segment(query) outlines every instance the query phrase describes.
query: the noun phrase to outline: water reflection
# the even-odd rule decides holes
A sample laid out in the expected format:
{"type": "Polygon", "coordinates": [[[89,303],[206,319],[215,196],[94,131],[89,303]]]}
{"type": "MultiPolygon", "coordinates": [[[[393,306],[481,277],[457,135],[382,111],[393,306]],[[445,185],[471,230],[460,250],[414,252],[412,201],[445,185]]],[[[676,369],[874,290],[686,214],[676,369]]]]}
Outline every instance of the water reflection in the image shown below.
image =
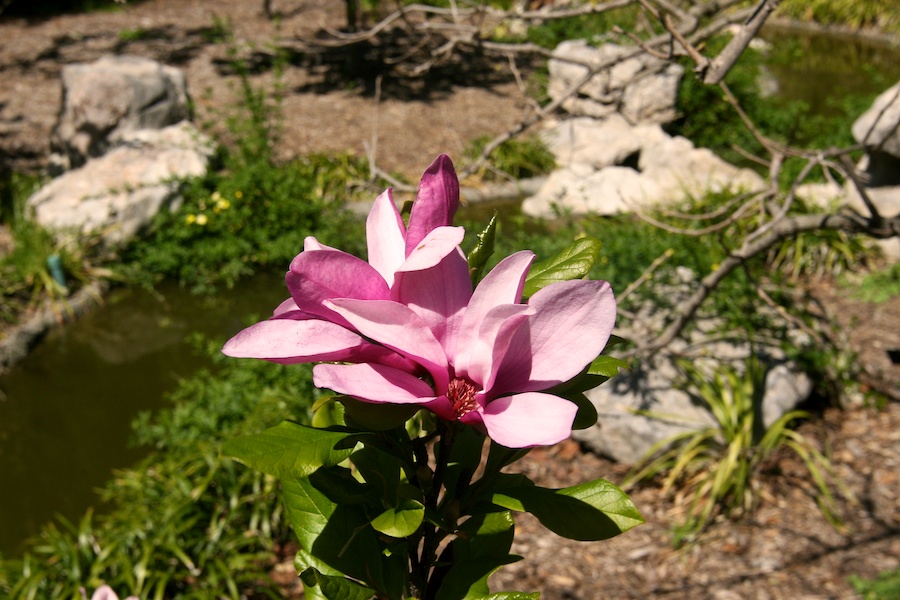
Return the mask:
{"type": "Polygon", "coordinates": [[[128,466],[138,460],[142,451],[128,447],[131,421],[138,411],[161,407],[163,394],[173,389],[178,380],[209,362],[193,351],[187,335],[195,331],[223,338],[241,329],[250,314],[263,316],[286,296],[281,277],[256,278],[211,300],[198,299],[171,285],[154,296],[142,290],[116,290],[108,299],[106,305],[66,328],[52,331],[27,358],[0,379],[0,527],[0,553],[12,555],[19,543],[57,513],[77,520],[87,507],[98,502],[94,489],[109,479],[111,469],[128,466]]]}

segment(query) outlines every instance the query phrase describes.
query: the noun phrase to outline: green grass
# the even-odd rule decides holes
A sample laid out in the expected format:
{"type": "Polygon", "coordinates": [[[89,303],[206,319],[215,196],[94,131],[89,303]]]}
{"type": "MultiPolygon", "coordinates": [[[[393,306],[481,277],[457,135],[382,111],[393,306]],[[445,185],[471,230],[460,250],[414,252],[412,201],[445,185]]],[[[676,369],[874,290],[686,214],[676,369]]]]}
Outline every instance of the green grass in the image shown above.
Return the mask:
{"type": "Polygon", "coordinates": [[[875,26],[887,31],[900,31],[900,13],[895,5],[889,1],[881,0],[782,0],[779,7],[779,14],[783,16],[815,22],[825,25],[842,25],[857,29],[875,26]]]}
{"type": "Polygon", "coordinates": [[[868,273],[855,285],[845,281],[842,286],[852,289],[852,294],[855,298],[869,302],[880,304],[900,295],[900,263],[896,263],[878,270],[868,273]]]}
{"type": "Polygon", "coordinates": [[[895,600],[900,598],[900,568],[895,570],[882,573],[875,579],[871,580],[864,579],[856,576],[851,577],[850,581],[856,592],[865,600],[895,600]]]}

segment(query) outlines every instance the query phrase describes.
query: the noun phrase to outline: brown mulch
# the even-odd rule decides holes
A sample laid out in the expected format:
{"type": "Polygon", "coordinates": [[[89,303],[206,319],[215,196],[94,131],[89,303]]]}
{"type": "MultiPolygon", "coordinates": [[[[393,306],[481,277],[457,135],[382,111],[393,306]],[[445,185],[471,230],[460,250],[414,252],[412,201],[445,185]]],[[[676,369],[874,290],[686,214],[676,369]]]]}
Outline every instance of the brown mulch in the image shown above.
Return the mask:
{"type": "MultiPolygon", "coordinates": [[[[805,425],[803,431],[830,452],[837,469],[859,502],[839,504],[845,529],[836,531],[819,514],[800,462],[786,454],[778,464],[780,473],[765,479],[760,510],[740,520],[715,522],[698,543],[677,550],[671,541],[679,516],[673,502],[651,484],[633,490],[633,497],[648,523],[610,542],[582,543],[559,539],[528,518],[520,518],[514,550],[526,559],[499,572],[492,581],[497,589],[542,590],[545,600],[612,598],[785,598],[853,598],[848,576],[870,577],[900,566],[900,404],[890,403],[883,409],[858,406],[841,411],[829,408],[820,420],[805,425]]],[[[50,132],[60,106],[60,70],[65,63],[91,61],[106,53],[132,53],[161,60],[185,70],[195,103],[198,123],[210,123],[214,132],[225,133],[222,124],[236,98],[237,79],[228,65],[228,44],[206,41],[215,21],[230,22],[240,46],[265,49],[270,40],[299,40],[316,34],[323,25],[339,26],[342,3],[331,0],[275,0],[272,5],[283,14],[277,24],[260,16],[261,0],[149,0],[128,6],[124,11],[62,16],[35,22],[5,19],[0,22],[0,159],[13,169],[40,169],[47,159],[50,132]],[[142,40],[126,41],[137,28],[145,32],[142,40]]],[[[379,96],[374,93],[371,72],[342,70],[340,56],[325,56],[318,62],[299,58],[283,75],[283,138],[277,152],[285,158],[313,152],[348,151],[364,157],[367,145],[377,145],[376,160],[381,168],[402,173],[412,180],[441,151],[457,157],[468,141],[480,135],[503,133],[530,109],[509,71],[496,64],[452,80],[427,79],[412,87],[386,78],[379,96]]],[[[864,385],[897,392],[900,370],[885,353],[900,346],[900,297],[877,306],[854,300],[840,286],[824,283],[813,288],[862,364],[864,385]]],[[[619,482],[627,469],[583,451],[572,441],[551,448],[535,450],[521,463],[526,473],[541,485],[564,486],[600,477],[619,482]]],[[[253,81],[272,85],[274,75],[262,65],[253,81]]]]}

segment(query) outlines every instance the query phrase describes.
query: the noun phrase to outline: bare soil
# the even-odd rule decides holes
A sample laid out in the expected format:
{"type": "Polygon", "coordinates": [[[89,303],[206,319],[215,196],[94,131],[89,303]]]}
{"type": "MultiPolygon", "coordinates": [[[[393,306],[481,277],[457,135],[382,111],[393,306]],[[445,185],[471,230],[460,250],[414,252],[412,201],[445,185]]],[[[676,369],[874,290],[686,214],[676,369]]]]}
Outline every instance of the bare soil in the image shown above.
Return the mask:
{"type": "MultiPolygon", "coordinates": [[[[821,418],[802,429],[830,453],[837,470],[859,502],[840,501],[843,529],[832,528],[819,513],[801,463],[787,453],[763,482],[761,508],[739,520],[715,522],[698,543],[676,550],[671,534],[680,517],[674,503],[652,483],[633,490],[633,497],[648,523],[607,543],[578,543],[557,538],[527,516],[519,521],[514,551],[527,558],[497,574],[493,581],[497,589],[540,590],[546,600],[612,598],[810,599],[855,597],[848,576],[872,577],[900,566],[900,405],[893,400],[882,409],[862,406],[825,410],[821,418]]],[[[121,11],[61,16],[39,21],[0,19],[0,165],[7,169],[39,171],[47,161],[50,133],[60,105],[60,70],[67,63],[91,61],[107,53],[130,53],[157,59],[184,69],[196,104],[196,121],[225,136],[224,120],[236,101],[237,79],[229,63],[229,45],[211,39],[218,23],[229,23],[243,55],[253,59],[255,83],[276,84],[268,57],[272,39],[300,48],[325,27],[340,27],[342,3],[331,0],[275,0],[276,22],[261,16],[262,0],[145,0],[121,11]]],[[[412,181],[440,151],[456,157],[473,137],[507,131],[531,109],[506,63],[465,60],[413,83],[386,76],[377,90],[375,64],[337,52],[310,54],[297,51],[280,81],[283,91],[283,136],[277,152],[284,158],[315,152],[347,151],[363,157],[369,151],[380,168],[403,174],[412,181]]],[[[886,351],[900,348],[900,297],[878,306],[852,299],[844,288],[826,281],[809,286],[849,348],[856,352],[863,369],[862,384],[896,397],[900,394],[900,368],[890,360],[886,351]]],[[[528,475],[543,485],[562,486],[600,477],[620,482],[627,468],[586,453],[572,441],[551,448],[535,450],[521,463],[528,475]]],[[[282,567],[286,594],[291,596],[294,579],[289,564],[282,567]]]]}

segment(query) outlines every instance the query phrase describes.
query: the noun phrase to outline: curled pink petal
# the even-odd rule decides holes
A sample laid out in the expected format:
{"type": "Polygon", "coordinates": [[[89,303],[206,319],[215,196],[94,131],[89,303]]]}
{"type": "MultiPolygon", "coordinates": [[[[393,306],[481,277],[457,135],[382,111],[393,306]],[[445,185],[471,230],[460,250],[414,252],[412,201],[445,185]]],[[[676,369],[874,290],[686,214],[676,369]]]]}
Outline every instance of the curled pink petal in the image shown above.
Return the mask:
{"type": "Polygon", "coordinates": [[[377,271],[364,261],[344,252],[333,250],[317,251],[300,253],[292,262],[286,277],[287,286],[297,306],[301,310],[344,325],[334,313],[323,305],[323,301],[334,298],[385,299],[389,297],[390,291],[385,281],[377,271]]]}
{"type": "Polygon", "coordinates": [[[462,316],[472,292],[472,286],[466,259],[459,247],[454,247],[452,252],[434,267],[422,270],[398,273],[396,283],[392,292],[392,299],[410,308],[426,322],[434,335],[441,343],[448,357],[455,347],[456,335],[460,329],[458,323],[462,316]]]}
{"type": "Polygon", "coordinates": [[[465,232],[463,227],[440,227],[433,230],[414,247],[405,260],[397,269],[398,272],[420,271],[434,266],[441,262],[444,258],[455,251],[464,238],[465,232]]]}
{"type": "Polygon", "coordinates": [[[367,402],[404,404],[411,403],[423,404],[435,400],[434,392],[429,385],[417,377],[405,371],[381,365],[367,364],[343,365],[321,364],[315,366],[313,370],[314,382],[316,386],[333,390],[367,402]]]}
{"type": "Polygon", "coordinates": [[[359,335],[333,323],[316,319],[295,320],[291,319],[273,319],[257,323],[243,330],[230,339],[221,351],[228,356],[239,358],[255,358],[269,360],[289,360],[293,362],[310,362],[322,360],[344,360],[353,351],[362,347],[366,342],[359,335]]]}
{"type": "Polygon", "coordinates": [[[406,230],[399,212],[396,207],[390,190],[387,190],[377,197],[368,216],[366,224],[368,255],[368,262],[384,279],[389,287],[393,285],[394,274],[406,258],[405,249],[406,243],[405,238],[406,230]]]}
{"type": "Polygon", "coordinates": [[[300,310],[293,298],[288,298],[280,304],[273,312],[273,316],[277,317],[285,314],[300,310]]]}
{"type": "Polygon", "coordinates": [[[406,240],[406,255],[409,256],[415,248],[430,232],[439,227],[450,225],[459,206],[459,183],[451,159],[442,153],[426,170],[420,182],[416,199],[412,206],[406,240]]]}
{"type": "Polygon", "coordinates": [[[578,407],[573,403],[553,395],[534,392],[528,392],[495,399],[487,403],[480,415],[488,434],[495,442],[510,448],[521,448],[555,444],[569,437],[578,407]]]}
{"type": "Polygon", "coordinates": [[[505,258],[492,269],[482,280],[472,295],[460,324],[458,336],[459,352],[465,356],[458,359],[457,365],[467,370],[475,338],[479,335],[482,321],[487,313],[495,307],[502,304],[518,304],[521,300],[525,277],[534,259],[534,254],[529,251],[522,251],[505,258]]]}
{"type": "Polygon", "coordinates": [[[422,366],[431,374],[436,388],[442,394],[449,382],[448,365],[446,356],[440,343],[434,335],[426,322],[408,307],[396,302],[377,300],[359,300],[344,298],[326,301],[326,306],[332,309],[347,321],[354,329],[373,341],[393,350],[422,366]]]}
{"type": "Polygon", "coordinates": [[[612,290],[606,281],[577,281],[557,282],[542,289],[529,299],[528,305],[537,311],[517,331],[498,373],[495,386],[496,393],[543,390],[566,381],[575,376],[603,350],[613,329],[616,316],[616,303],[612,290]]]}

